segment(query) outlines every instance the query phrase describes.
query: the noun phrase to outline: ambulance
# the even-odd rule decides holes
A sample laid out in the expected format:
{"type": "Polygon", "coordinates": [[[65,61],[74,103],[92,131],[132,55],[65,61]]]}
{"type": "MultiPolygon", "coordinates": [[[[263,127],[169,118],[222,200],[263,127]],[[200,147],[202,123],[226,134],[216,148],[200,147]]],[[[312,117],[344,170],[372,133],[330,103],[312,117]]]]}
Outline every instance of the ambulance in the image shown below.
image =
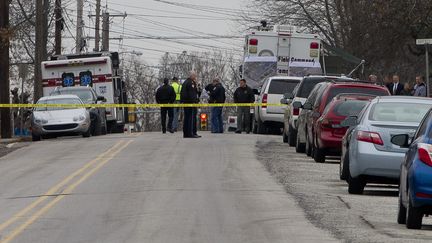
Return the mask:
{"type": "MultiPolygon", "coordinates": [[[[103,52],[99,53],[79,54],[52,56],[49,61],[42,62],[42,73],[43,95],[48,96],[55,91],[56,87],[62,87],[85,86],[92,87],[98,96],[104,96],[106,104],[127,104],[127,98],[124,84],[119,73],[119,56],[117,52],[103,52]]],[[[113,108],[106,108],[106,112],[107,130],[111,132],[123,132],[127,117],[127,108],[113,108]]]]}
{"type": "Polygon", "coordinates": [[[245,35],[244,58],[242,65],[242,77],[246,79],[249,86],[253,88],[259,88],[266,79],[272,76],[285,76],[302,77],[308,75],[318,75],[322,74],[320,62],[320,54],[321,42],[320,37],[316,34],[299,33],[294,26],[280,25],[276,25],[272,27],[262,27],[255,31],[251,32],[245,35]]]}

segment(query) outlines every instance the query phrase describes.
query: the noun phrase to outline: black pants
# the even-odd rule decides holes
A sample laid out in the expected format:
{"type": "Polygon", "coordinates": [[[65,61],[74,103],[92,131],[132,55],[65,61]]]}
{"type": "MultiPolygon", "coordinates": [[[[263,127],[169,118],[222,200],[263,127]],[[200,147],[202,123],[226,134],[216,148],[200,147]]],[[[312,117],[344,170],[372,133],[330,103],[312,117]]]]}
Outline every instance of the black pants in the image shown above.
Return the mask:
{"type": "Polygon", "coordinates": [[[192,137],[197,134],[197,122],[196,118],[197,114],[197,108],[189,107],[185,107],[184,110],[183,132],[183,136],[186,137],[192,137]]]}
{"type": "Polygon", "coordinates": [[[163,107],[161,109],[161,120],[162,130],[164,133],[167,131],[166,118],[167,113],[168,115],[168,129],[170,130],[172,129],[173,117],[173,108],[163,107]]]}

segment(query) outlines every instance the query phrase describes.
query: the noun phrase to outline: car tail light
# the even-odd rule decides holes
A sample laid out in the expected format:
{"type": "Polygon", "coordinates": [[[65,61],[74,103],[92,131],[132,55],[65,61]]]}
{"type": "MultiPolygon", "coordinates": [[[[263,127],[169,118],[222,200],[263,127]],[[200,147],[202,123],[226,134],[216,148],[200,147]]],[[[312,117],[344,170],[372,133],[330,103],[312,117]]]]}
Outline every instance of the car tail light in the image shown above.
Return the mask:
{"type": "Polygon", "coordinates": [[[298,108],[294,108],[293,111],[293,115],[297,115],[297,117],[300,113],[300,109],[298,108]]]}
{"type": "Polygon", "coordinates": [[[362,131],[358,131],[357,136],[357,140],[360,141],[371,143],[379,145],[384,145],[384,144],[379,134],[375,132],[362,131]]]}
{"type": "Polygon", "coordinates": [[[256,46],[258,45],[258,39],[250,39],[249,41],[249,45],[256,46]]]}
{"type": "Polygon", "coordinates": [[[99,76],[98,79],[99,82],[106,82],[106,77],[104,76],[99,76]]]}
{"type": "Polygon", "coordinates": [[[418,156],[420,160],[421,161],[426,164],[430,166],[432,166],[432,160],[431,156],[432,150],[432,146],[428,144],[420,143],[418,145],[418,156]]]}
{"type": "Polygon", "coordinates": [[[263,102],[262,108],[266,108],[267,107],[266,103],[267,105],[268,98],[268,94],[264,94],[262,100],[262,104],[263,102]]]}
{"type": "Polygon", "coordinates": [[[315,42],[312,42],[310,45],[310,49],[319,49],[319,43],[315,42]]]}

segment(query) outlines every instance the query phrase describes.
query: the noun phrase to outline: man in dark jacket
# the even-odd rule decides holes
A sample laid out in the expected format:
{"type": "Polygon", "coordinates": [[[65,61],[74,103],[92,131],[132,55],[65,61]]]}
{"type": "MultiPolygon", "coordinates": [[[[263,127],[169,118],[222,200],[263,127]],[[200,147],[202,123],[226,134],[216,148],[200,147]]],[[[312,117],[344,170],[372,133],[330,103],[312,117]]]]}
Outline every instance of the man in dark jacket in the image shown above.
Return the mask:
{"type": "MultiPolygon", "coordinates": [[[[156,102],[159,104],[172,104],[175,102],[176,98],[176,94],[174,89],[170,84],[169,86],[169,81],[166,77],[164,80],[164,84],[160,87],[158,89],[156,92],[156,102]]],[[[161,115],[162,133],[166,133],[167,129],[166,120],[166,116],[168,113],[168,130],[171,134],[172,133],[174,132],[172,128],[173,118],[173,107],[161,107],[161,115]]]]}
{"type": "MultiPolygon", "coordinates": [[[[246,81],[245,79],[241,79],[240,82],[240,87],[238,87],[234,93],[234,102],[237,103],[254,103],[255,101],[255,97],[253,92],[251,88],[247,86],[246,81]]],[[[236,133],[241,133],[242,131],[246,131],[246,133],[250,134],[250,107],[248,106],[240,106],[238,107],[237,108],[237,128],[236,133]]]]}
{"type": "MultiPolygon", "coordinates": [[[[190,77],[184,81],[181,88],[180,99],[181,103],[186,104],[195,104],[199,103],[199,95],[200,97],[197,81],[196,83],[197,76],[195,72],[191,72],[190,77]]],[[[197,134],[197,107],[184,107],[183,138],[197,138],[202,137],[197,134]]]]}
{"type": "Polygon", "coordinates": [[[401,94],[404,89],[404,85],[401,84],[400,81],[399,75],[395,75],[397,74],[393,75],[393,83],[389,84],[388,88],[392,96],[393,95],[401,95],[401,94]]]}
{"type": "MultiPolygon", "coordinates": [[[[225,90],[220,81],[218,78],[215,78],[211,86],[207,86],[210,98],[209,99],[209,103],[217,104],[221,104],[225,103],[226,98],[225,95],[225,90]]],[[[211,129],[212,133],[223,133],[223,124],[222,113],[223,107],[221,106],[219,107],[211,107],[211,129]]]]}

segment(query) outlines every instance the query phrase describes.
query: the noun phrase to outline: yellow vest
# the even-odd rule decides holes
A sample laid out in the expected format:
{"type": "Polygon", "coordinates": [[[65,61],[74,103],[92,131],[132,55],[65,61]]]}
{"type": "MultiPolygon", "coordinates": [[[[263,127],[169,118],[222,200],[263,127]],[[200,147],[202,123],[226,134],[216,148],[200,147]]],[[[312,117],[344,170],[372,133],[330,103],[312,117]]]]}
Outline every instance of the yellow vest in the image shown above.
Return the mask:
{"type": "Polygon", "coordinates": [[[171,86],[174,88],[176,95],[176,101],[180,101],[180,94],[182,87],[182,85],[177,82],[172,82],[171,86]]]}

